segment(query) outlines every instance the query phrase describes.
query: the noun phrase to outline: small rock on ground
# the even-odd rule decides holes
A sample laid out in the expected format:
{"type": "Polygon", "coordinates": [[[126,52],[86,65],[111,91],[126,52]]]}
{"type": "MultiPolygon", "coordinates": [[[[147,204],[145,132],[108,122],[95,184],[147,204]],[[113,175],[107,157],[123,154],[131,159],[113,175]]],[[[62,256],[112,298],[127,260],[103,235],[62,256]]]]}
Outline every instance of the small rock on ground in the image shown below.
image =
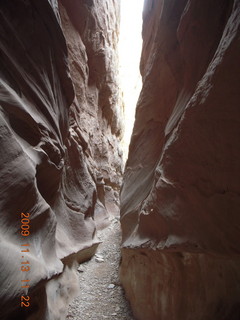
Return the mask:
{"type": "Polygon", "coordinates": [[[80,294],[70,305],[66,319],[79,320],[100,320],[104,319],[115,320],[134,320],[129,304],[124,295],[124,291],[120,284],[118,275],[120,256],[120,244],[121,238],[120,223],[118,218],[113,218],[110,227],[98,232],[99,241],[103,241],[99,246],[97,253],[91,260],[80,265],[78,276],[79,278],[80,294]]]}

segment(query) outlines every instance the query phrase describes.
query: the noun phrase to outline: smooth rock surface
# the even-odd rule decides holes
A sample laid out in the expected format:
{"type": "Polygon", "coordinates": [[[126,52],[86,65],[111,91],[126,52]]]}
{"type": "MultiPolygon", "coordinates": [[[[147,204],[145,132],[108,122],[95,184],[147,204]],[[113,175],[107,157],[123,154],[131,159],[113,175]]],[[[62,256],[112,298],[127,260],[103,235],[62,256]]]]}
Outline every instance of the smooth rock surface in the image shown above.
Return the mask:
{"type": "Polygon", "coordinates": [[[226,1],[222,0],[202,1],[196,0],[182,1],[147,0],[144,7],[143,20],[143,47],[141,63],[143,86],[137,106],[136,117],[121,194],[121,221],[123,233],[123,242],[121,272],[121,279],[137,319],[142,320],[204,320],[211,319],[238,320],[240,316],[240,262],[239,258],[240,238],[240,146],[239,142],[240,136],[240,59],[239,27],[240,21],[240,1],[226,1]]]}
{"type": "Polygon", "coordinates": [[[119,102],[117,76],[110,63],[117,63],[116,47],[118,36],[118,1],[68,1],[69,9],[60,3],[60,13],[57,0],[43,0],[39,1],[27,0],[3,0],[0,4],[0,70],[1,74],[0,95],[0,146],[1,150],[0,161],[0,234],[1,238],[0,251],[0,319],[23,319],[46,320],[64,319],[68,302],[77,291],[75,262],[86,260],[93,255],[97,247],[96,229],[107,225],[110,211],[116,214],[118,203],[118,196],[122,167],[121,152],[117,146],[121,136],[121,106],[119,102]],[[21,212],[30,214],[30,236],[21,236],[21,212]],[[28,295],[30,299],[30,307],[20,307],[22,295],[28,295]],[[79,31],[75,28],[74,14],[78,16],[83,25],[79,31]],[[22,262],[29,261],[30,271],[21,271],[22,262]],[[24,279],[30,280],[30,289],[21,289],[24,279]],[[28,244],[29,252],[21,253],[21,244],[28,244]]]}

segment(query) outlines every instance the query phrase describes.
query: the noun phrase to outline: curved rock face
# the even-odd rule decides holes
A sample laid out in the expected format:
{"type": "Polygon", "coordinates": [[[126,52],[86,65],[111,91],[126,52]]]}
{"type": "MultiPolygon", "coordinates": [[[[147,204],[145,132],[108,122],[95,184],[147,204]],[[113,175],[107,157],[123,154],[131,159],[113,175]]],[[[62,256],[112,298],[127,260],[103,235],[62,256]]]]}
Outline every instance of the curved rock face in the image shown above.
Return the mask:
{"type": "Polygon", "coordinates": [[[95,237],[96,228],[106,224],[109,211],[116,211],[122,166],[121,153],[117,146],[121,137],[121,104],[119,104],[117,80],[116,74],[110,68],[110,63],[117,64],[117,58],[115,49],[118,38],[118,1],[68,1],[60,3],[60,12],[56,0],[48,0],[35,1],[31,0],[11,1],[3,0],[0,4],[1,23],[0,60],[1,69],[0,104],[1,108],[0,143],[1,148],[0,163],[0,178],[1,184],[0,195],[1,221],[0,232],[1,238],[0,319],[64,319],[68,301],[77,290],[73,263],[89,258],[97,244],[95,237]],[[22,295],[30,298],[30,306],[20,308],[22,295]],[[81,18],[79,27],[75,20],[77,16],[81,18]],[[22,288],[23,284],[30,287],[22,288]]]}
{"type": "Polygon", "coordinates": [[[240,261],[239,250],[240,244],[239,217],[240,197],[240,150],[239,146],[240,130],[239,88],[240,84],[240,47],[239,43],[240,1],[213,0],[206,2],[198,0],[180,1],[146,0],[143,15],[143,47],[141,65],[143,84],[137,107],[135,124],[121,194],[121,218],[123,237],[121,279],[134,310],[137,319],[160,320],[195,320],[220,319],[231,320],[240,318],[240,261]]]}

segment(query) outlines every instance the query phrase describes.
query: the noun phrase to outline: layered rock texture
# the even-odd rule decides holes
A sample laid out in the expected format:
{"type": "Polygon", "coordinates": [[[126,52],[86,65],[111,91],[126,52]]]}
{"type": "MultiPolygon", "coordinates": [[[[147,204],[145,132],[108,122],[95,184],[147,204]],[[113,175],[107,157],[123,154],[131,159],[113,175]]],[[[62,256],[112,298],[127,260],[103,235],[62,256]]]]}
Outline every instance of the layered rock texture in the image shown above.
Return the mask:
{"type": "Polygon", "coordinates": [[[106,225],[109,212],[116,212],[118,205],[118,193],[122,171],[122,155],[118,145],[121,138],[121,106],[119,99],[116,69],[117,62],[116,47],[118,39],[119,13],[119,2],[114,0],[97,1],[81,0],[76,1],[36,0],[1,0],[0,5],[1,20],[0,25],[0,69],[1,75],[0,98],[1,113],[0,138],[1,153],[0,158],[0,217],[1,221],[0,232],[1,237],[0,258],[1,262],[0,285],[0,319],[64,319],[67,303],[76,290],[73,262],[88,259],[98,244],[95,237],[96,228],[106,225]],[[24,304],[30,296],[30,307],[21,306],[21,295],[25,296],[24,304]],[[23,224],[26,231],[30,225],[29,233],[20,231],[23,224]],[[30,222],[23,217],[22,213],[30,217],[30,222]],[[21,270],[22,265],[30,267],[21,270]],[[30,288],[20,288],[27,284],[30,288]]]}
{"type": "Polygon", "coordinates": [[[143,79],[143,86],[138,102],[134,127],[121,195],[121,218],[123,233],[123,241],[121,271],[121,279],[138,320],[236,320],[240,319],[240,182],[240,58],[240,1],[213,0],[209,1],[193,0],[146,0],[143,15],[143,48],[141,62],[141,72],[143,79]]]}

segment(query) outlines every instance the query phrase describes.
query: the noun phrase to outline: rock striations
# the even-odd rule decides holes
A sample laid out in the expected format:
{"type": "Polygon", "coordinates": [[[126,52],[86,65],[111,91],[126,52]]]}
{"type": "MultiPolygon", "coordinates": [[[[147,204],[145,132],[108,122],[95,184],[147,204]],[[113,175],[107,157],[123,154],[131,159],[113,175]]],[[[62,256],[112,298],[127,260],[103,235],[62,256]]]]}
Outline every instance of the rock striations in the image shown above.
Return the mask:
{"type": "Polygon", "coordinates": [[[146,0],[143,15],[143,46],[141,64],[143,84],[137,107],[135,124],[131,141],[129,156],[126,166],[121,194],[121,219],[123,234],[121,273],[121,279],[137,319],[142,320],[236,320],[240,319],[240,189],[240,90],[240,25],[240,0],[213,0],[209,1],[193,0],[146,0]]]}
{"type": "Polygon", "coordinates": [[[49,320],[64,319],[68,301],[75,292],[76,277],[72,266],[74,261],[81,261],[91,256],[97,246],[96,229],[107,224],[108,211],[117,211],[118,201],[118,193],[122,171],[122,155],[118,145],[122,135],[121,120],[121,106],[119,99],[116,69],[117,62],[116,45],[118,40],[119,14],[119,2],[114,0],[96,1],[83,0],[79,1],[33,0],[2,0],[0,4],[0,67],[1,76],[0,95],[0,144],[1,148],[0,163],[0,217],[1,221],[0,230],[1,243],[0,248],[1,271],[0,276],[0,319],[18,319],[49,320]],[[27,307],[20,307],[22,295],[30,298],[30,304],[23,299],[27,307]],[[21,288],[25,284],[28,288],[21,288]]]}

